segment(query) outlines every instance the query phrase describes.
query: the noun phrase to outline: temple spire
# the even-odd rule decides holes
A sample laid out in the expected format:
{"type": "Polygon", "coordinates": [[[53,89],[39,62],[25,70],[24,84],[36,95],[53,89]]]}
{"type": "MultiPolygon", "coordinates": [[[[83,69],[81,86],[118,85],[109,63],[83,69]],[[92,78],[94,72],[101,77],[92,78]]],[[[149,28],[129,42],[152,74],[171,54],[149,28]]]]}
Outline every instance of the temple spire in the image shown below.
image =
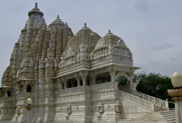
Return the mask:
{"type": "Polygon", "coordinates": [[[35,7],[37,10],[38,7],[37,2],[35,2],[35,7]]]}

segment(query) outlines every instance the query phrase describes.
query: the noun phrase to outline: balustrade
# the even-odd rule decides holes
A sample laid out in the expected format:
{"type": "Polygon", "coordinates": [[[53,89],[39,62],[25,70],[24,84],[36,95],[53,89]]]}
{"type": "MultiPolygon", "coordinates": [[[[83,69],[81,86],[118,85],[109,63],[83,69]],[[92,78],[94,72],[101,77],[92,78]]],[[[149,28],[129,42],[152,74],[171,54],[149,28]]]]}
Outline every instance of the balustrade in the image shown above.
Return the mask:
{"type": "Polygon", "coordinates": [[[144,99],[131,94],[118,90],[118,92],[119,96],[127,100],[141,105],[151,110],[155,110],[154,109],[153,103],[149,101],[144,99]]]}
{"type": "Polygon", "coordinates": [[[153,103],[153,104],[161,107],[165,109],[169,109],[168,104],[168,102],[164,100],[151,96],[140,92],[137,92],[137,96],[144,99],[149,101],[153,103]]]}

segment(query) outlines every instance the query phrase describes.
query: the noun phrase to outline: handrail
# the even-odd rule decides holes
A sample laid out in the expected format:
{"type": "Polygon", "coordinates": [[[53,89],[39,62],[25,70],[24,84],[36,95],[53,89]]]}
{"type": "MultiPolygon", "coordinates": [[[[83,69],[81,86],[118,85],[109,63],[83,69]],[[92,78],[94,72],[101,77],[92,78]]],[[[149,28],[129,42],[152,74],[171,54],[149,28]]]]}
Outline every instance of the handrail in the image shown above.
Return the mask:
{"type": "Polygon", "coordinates": [[[158,106],[160,106],[164,108],[169,109],[168,101],[166,99],[166,101],[152,96],[139,92],[137,92],[137,96],[146,100],[147,100],[151,102],[154,102],[152,103],[158,106]]]}
{"type": "Polygon", "coordinates": [[[125,99],[136,103],[145,107],[149,109],[149,110],[153,110],[154,112],[154,104],[153,103],[149,101],[134,95],[130,94],[129,93],[118,90],[118,92],[119,96],[120,96],[125,99]]]}

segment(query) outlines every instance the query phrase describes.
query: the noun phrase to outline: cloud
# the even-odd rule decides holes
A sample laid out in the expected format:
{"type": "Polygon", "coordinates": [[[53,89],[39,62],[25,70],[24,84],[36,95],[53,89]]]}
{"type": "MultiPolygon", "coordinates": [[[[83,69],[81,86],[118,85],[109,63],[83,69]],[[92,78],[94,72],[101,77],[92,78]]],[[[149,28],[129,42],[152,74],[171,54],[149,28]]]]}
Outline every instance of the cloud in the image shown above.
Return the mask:
{"type": "Polygon", "coordinates": [[[158,51],[163,50],[167,50],[177,46],[178,45],[167,43],[159,45],[155,46],[154,47],[153,45],[151,50],[155,50],[158,51]]]}
{"type": "Polygon", "coordinates": [[[178,62],[180,60],[173,57],[169,57],[169,59],[173,62],[178,62]]]}

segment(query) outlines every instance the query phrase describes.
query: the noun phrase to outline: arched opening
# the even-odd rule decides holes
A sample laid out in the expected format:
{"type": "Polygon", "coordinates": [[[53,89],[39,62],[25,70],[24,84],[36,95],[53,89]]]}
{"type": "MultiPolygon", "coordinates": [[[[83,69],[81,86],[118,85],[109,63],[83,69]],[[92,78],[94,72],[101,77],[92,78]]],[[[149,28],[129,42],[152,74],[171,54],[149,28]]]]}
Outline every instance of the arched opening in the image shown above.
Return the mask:
{"type": "Polygon", "coordinates": [[[97,75],[96,82],[96,84],[100,84],[108,82],[111,82],[111,78],[109,74],[110,73],[104,73],[97,75]]]}
{"type": "Polygon", "coordinates": [[[77,84],[77,80],[75,80],[74,83],[74,87],[75,87],[79,86],[77,84]]]}
{"type": "Polygon", "coordinates": [[[7,93],[7,97],[10,97],[11,95],[10,91],[8,89],[7,93]]]}
{"type": "Polygon", "coordinates": [[[127,77],[120,75],[122,76],[120,76],[115,80],[118,82],[118,86],[126,85],[129,84],[130,81],[129,81],[127,77]]]}
{"type": "Polygon", "coordinates": [[[67,88],[71,88],[71,83],[69,81],[67,84],[67,88]]]}
{"type": "Polygon", "coordinates": [[[31,86],[29,84],[27,87],[27,92],[31,92],[31,86]]]}
{"type": "Polygon", "coordinates": [[[87,77],[86,81],[86,85],[90,85],[90,81],[87,77]]]}

